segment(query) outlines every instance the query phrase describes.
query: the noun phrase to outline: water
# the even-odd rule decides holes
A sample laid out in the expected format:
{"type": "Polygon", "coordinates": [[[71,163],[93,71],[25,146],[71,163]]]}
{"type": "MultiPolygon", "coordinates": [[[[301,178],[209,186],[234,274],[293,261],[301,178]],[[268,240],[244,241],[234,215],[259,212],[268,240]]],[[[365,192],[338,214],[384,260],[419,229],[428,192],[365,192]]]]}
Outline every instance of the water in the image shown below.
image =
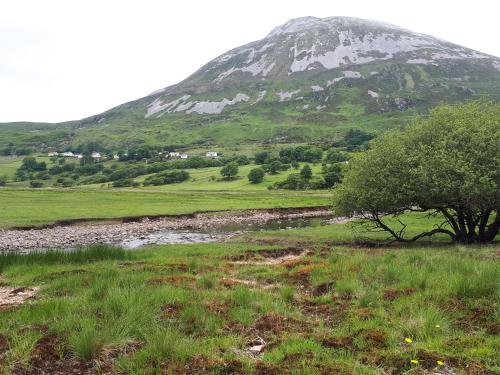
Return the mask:
{"type": "Polygon", "coordinates": [[[235,235],[246,232],[276,230],[287,230],[297,228],[315,227],[327,225],[329,217],[315,217],[311,218],[298,218],[268,221],[263,223],[241,224],[238,223],[222,226],[215,229],[201,231],[185,230],[164,230],[132,237],[124,240],[119,245],[127,249],[134,249],[149,245],[176,244],[209,243],[223,241],[235,235]]]}

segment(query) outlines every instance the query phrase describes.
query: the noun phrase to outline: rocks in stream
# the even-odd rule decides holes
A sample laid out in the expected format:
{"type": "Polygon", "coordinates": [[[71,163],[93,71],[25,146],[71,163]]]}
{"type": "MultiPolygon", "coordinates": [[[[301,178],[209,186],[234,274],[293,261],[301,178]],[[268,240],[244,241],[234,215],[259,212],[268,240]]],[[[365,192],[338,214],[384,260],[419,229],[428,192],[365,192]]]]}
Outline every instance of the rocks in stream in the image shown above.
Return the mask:
{"type": "Polygon", "coordinates": [[[140,244],[171,243],[207,242],[219,241],[230,236],[232,234],[208,234],[199,232],[217,231],[217,229],[228,225],[234,226],[259,225],[272,221],[326,216],[332,214],[326,209],[312,209],[308,211],[302,209],[295,211],[289,209],[285,211],[275,210],[254,210],[236,214],[228,212],[218,213],[203,213],[188,217],[168,218],[163,218],[152,220],[147,218],[137,222],[121,222],[109,224],[84,224],[25,230],[0,230],[0,251],[27,251],[39,249],[64,248],[71,248],[99,243],[110,244],[123,244],[132,243],[139,240],[140,244]],[[161,233],[164,233],[163,237],[168,236],[168,230],[177,235],[177,241],[170,242],[161,237],[161,233]],[[198,232],[197,235],[204,238],[190,240],[189,231],[198,232]]]}

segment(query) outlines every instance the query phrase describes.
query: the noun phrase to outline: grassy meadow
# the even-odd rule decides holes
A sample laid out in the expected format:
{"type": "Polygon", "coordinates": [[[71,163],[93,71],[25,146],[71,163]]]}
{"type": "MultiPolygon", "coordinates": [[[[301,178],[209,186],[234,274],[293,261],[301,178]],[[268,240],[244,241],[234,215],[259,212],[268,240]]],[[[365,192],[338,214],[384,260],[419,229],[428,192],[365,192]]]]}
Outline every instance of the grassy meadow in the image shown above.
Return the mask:
{"type": "Polygon", "coordinates": [[[323,206],[330,204],[331,196],[326,192],[319,193],[278,191],[274,192],[265,191],[235,192],[171,192],[136,190],[84,190],[62,189],[31,190],[25,189],[0,189],[0,228],[27,226],[35,226],[53,223],[59,221],[79,219],[108,219],[149,215],[170,215],[187,214],[203,211],[238,210],[265,208],[323,206]]]}
{"type": "Polygon", "coordinates": [[[328,241],[349,239],[352,234],[349,226],[339,224],[326,227],[256,233],[252,240],[244,236],[222,244],[171,245],[130,251],[100,246],[63,255],[58,253],[0,256],[1,285],[39,287],[36,297],[20,307],[0,310],[0,360],[4,373],[119,373],[142,374],[392,374],[414,373],[493,374],[499,371],[500,284],[499,247],[468,247],[428,244],[403,247],[385,246],[371,248],[348,245],[333,245],[328,241]]]}

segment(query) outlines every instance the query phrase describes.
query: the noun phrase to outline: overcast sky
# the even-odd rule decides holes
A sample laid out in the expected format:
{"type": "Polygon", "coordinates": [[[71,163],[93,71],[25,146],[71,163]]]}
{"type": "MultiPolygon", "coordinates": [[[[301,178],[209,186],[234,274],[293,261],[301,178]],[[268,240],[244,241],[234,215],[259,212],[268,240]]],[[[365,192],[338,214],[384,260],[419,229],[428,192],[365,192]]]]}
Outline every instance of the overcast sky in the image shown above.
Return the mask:
{"type": "Polygon", "coordinates": [[[177,83],[214,58],[228,50],[264,37],[270,30],[291,18],[306,16],[348,16],[380,20],[434,36],[493,55],[500,56],[499,27],[500,2],[496,0],[477,0],[473,1],[445,0],[384,1],[362,0],[337,1],[333,0],[254,0],[248,1],[226,0],[183,0],[177,1],[129,0],[0,0],[0,122],[25,120],[55,122],[78,119],[99,113],[117,105],[146,95],[160,88],[177,83]]]}

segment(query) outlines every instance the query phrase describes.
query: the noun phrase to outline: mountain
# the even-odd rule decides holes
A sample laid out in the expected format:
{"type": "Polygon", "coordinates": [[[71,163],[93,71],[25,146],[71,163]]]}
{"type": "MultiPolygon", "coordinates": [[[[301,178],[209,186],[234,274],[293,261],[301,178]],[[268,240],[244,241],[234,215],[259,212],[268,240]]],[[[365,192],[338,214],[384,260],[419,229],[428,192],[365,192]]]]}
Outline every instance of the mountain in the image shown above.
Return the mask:
{"type": "Polygon", "coordinates": [[[72,123],[70,131],[66,131],[60,141],[73,144],[96,141],[122,147],[142,143],[191,146],[202,145],[232,145],[250,143],[283,143],[326,140],[340,137],[345,130],[354,127],[372,131],[378,131],[405,123],[416,115],[443,101],[451,102],[485,95],[500,98],[500,59],[430,36],[414,32],[383,22],[344,17],[315,18],[306,17],[291,20],[273,30],[263,39],[232,50],[214,59],[182,82],[159,90],[141,99],[121,105],[101,114],[72,123]]]}

